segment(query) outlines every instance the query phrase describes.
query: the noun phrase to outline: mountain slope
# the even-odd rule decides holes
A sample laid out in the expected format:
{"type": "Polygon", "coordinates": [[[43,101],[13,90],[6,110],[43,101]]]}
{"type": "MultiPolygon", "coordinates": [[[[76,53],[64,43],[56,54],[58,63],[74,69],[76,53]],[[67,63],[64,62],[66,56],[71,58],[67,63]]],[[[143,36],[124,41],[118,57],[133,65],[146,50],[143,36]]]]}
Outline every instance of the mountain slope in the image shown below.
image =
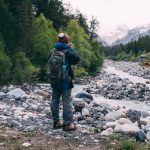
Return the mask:
{"type": "Polygon", "coordinates": [[[108,46],[107,42],[104,40],[99,36],[98,35],[97,40],[102,43],[103,46],[108,46]]]}
{"type": "Polygon", "coordinates": [[[140,26],[133,29],[129,30],[127,34],[121,38],[112,43],[112,45],[116,45],[121,43],[124,44],[129,43],[127,42],[138,40],[139,37],[142,37],[146,35],[150,35],[150,24],[148,24],[146,25],[140,26]]]}

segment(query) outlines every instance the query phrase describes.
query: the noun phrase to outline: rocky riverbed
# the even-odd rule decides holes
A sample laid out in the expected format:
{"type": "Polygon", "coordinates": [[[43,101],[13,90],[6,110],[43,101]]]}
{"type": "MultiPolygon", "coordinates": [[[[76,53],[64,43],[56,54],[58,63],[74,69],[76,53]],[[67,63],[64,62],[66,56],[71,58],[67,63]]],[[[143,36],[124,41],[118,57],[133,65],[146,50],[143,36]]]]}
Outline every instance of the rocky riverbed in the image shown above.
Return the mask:
{"type": "Polygon", "coordinates": [[[118,62],[116,61],[107,60],[105,63],[105,65],[106,67],[111,66],[115,67],[116,69],[121,70],[124,72],[128,72],[130,75],[142,77],[146,79],[150,79],[150,67],[146,67],[145,65],[145,67],[140,65],[139,62],[135,62],[123,61],[118,62]]]}
{"type": "MultiPolygon", "coordinates": [[[[78,130],[74,132],[64,132],[61,130],[52,130],[52,120],[50,107],[51,89],[49,84],[24,84],[20,86],[5,86],[0,89],[0,125],[3,127],[8,127],[16,131],[37,133],[41,133],[53,139],[60,139],[71,140],[77,143],[79,147],[90,144],[101,144],[105,138],[114,133],[121,133],[129,135],[139,139],[138,137],[142,135],[144,141],[150,142],[150,90],[148,82],[141,82],[137,81],[132,82],[130,79],[122,77],[118,75],[107,70],[110,65],[118,69],[123,67],[127,63],[122,62],[119,63],[119,67],[113,62],[107,61],[98,76],[93,78],[86,78],[75,81],[79,83],[82,82],[82,87],[80,84],[75,86],[72,97],[72,107],[74,114],[74,118],[75,122],[78,126],[78,130]],[[136,109],[131,105],[135,106],[135,102],[137,107],[142,109],[136,109]]],[[[60,116],[62,116],[62,107],[60,104],[60,116]]],[[[139,64],[136,63],[135,66],[139,64]]],[[[137,71],[137,75],[139,74],[137,71]]]]}

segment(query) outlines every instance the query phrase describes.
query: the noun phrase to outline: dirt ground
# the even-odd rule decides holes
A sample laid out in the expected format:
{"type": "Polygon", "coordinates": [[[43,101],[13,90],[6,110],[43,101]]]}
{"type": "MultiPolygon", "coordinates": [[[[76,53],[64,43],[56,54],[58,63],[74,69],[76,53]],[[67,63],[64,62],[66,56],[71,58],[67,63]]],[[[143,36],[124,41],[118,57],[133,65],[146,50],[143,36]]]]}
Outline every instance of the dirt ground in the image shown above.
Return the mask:
{"type": "Polygon", "coordinates": [[[61,139],[53,139],[48,136],[44,135],[40,133],[36,133],[24,132],[17,132],[12,130],[0,129],[0,150],[106,150],[105,144],[104,146],[103,144],[105,143],[90,145],[78,145],[80,144],[74,141],[61,139]],[[22,144],[25,142],[29,143],[32,145],[28,147],[23,147],[22,144]]]}

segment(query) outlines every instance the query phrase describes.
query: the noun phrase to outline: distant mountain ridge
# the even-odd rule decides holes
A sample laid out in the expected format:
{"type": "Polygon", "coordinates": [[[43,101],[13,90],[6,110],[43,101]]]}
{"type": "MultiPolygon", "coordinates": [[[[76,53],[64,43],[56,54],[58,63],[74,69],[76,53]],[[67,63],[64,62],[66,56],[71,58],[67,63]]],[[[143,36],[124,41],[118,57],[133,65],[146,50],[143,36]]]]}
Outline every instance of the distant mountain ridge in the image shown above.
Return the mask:
{"type": "Polygon", "coordinates": [[[108,46],[108,43],[105,41],[98,35],[97,40],[104,46],[108,46]]]}
{"type": "Polygon", "coordinates": [[[126,35],[112,43],[112,45],[116,45],[122,43],[123,44],[127,44],[128,42],[138,40],[139,37],[144,37],[142,36],[150,35],[150,24],[145,24],[147,25],[140,26],[135,28],[128,31],[126,35]]]}
{"type": "Polygon", "coordinates": [[[127,26],[125,24],[121,24],[123,25],[120,25],[116,27],[111,29],[112,28],[108,28],[108,30],[104,32],[101,32],[100,35],[101,39],[107,43],[108,45],[112,45],[112,43],[126,35],[129,30],[127,26]]]}

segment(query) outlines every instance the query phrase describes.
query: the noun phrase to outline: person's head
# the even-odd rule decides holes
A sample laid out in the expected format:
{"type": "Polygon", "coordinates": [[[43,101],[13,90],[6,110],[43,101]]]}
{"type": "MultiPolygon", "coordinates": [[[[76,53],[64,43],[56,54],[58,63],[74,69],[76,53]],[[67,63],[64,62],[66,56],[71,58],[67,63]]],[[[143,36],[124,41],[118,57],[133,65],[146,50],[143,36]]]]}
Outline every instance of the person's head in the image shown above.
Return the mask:
{"type": "Polygon", "coordinates": [[[64,33],[60,33],[59,35],[58,33],[57,41],[60,42],[65,42],[67,45],[69,41],[69,36],[68,35],[64,33]]]}

